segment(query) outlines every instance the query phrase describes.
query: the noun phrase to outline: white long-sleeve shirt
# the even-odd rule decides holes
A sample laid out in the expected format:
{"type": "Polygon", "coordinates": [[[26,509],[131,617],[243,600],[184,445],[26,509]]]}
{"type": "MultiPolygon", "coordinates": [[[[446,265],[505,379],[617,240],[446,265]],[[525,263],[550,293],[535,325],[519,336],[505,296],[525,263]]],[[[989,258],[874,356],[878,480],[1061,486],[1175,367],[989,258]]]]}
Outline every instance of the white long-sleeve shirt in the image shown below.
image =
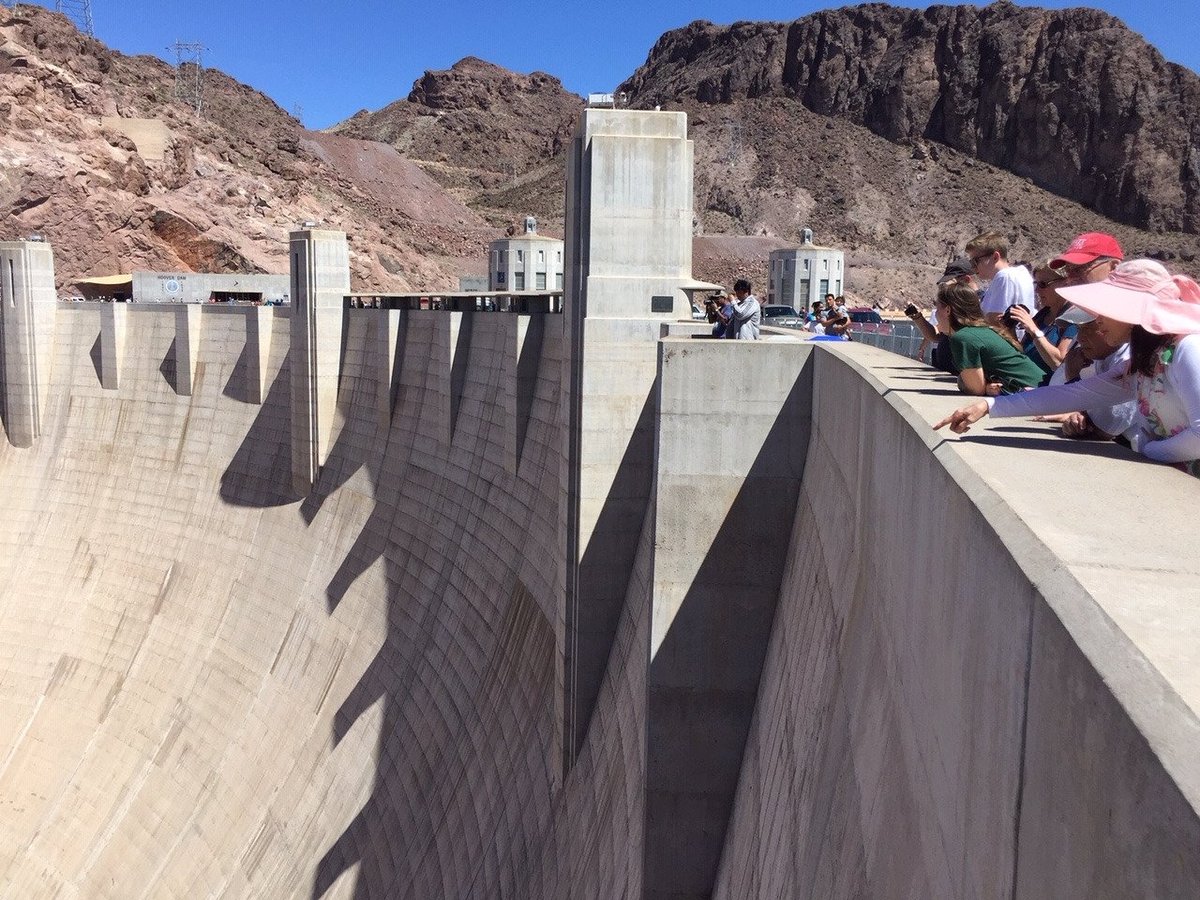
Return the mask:
{"type": "Polygon", "coordinates": [[[741,301],[733,300],[732,305],[737,324],[736,338],[740,340],[758,340],[760,336],[761,308],[759,302],[755,296],[751,294],[741,301]]]}
{"type": "MultiPolygon", "coordinates": [[[[1150,409],[1135,412],[1134,426],[1137,430],[1132,441],[1135,450],[1156,461],[1175,463],[1200,459],[1200,335],[1187,335],[1177,342],[1171,363],[1167,366],[1163,391],[1153,397],[1150,409]],[[1158,437],[1147,416],[1153,416],[1166,423],[1184,422],[1183,430],[1171,437],[1158,437]]],[[[1129,375],[1119,368],[1069,384],[1054,385],[990,399],[991,415],[999,417],[1046,415],[1070,412],[1101,406],[1111,406],[1138,398],[1138,384],[1147,377],[1136,373],[1129,375]]]]}
{"type": "MultiPolygon", "coordinates": [[[[1106,406],[1089,407],[1084,410],[1097,428],[1108,435],[1123,435],[1132,442],[1134,436],[1140,428],[1133,425],[1136,415],[1137,403],[1134,398],[1114,406],[1106,406]]],[[[1127,342],[1108,356],[1090,363],[1080,372],[1080,378],[1086,378],[1096,374],[1103,374],[1119,368],[1119,375],[1127,370],[1130,358],[1130,349],[1127,342]]],[[[1066,383],[1066,361],[1052,375],[1049,384],[1054,385],[1066,383]]]]}

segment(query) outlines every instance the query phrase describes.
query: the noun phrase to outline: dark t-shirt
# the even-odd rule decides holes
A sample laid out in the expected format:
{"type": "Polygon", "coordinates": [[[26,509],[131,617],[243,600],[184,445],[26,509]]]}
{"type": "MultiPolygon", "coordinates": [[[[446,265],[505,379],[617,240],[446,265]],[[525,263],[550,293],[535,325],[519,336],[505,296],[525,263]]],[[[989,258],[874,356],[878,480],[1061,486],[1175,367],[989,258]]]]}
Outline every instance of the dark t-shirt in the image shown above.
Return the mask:
{"type": "Polygon", "coordinates": [[[939,334],[938,339],[931,352],[931,366],[954,375],[959,374],[959,370],[954,362],[949,335],[939,334]]]}
{"type": "Polygon", "coordinates": [[[1035,387],[1041,382],[1044,372],[1026,356],[1015,348],[991,328],[986,326],[966,326],[955,331],[950,340],[954,363],[961,370],[982,367],[986,381],[1000,381],[1003,393],[1014,393],[1026,387],[1035,387]]]}

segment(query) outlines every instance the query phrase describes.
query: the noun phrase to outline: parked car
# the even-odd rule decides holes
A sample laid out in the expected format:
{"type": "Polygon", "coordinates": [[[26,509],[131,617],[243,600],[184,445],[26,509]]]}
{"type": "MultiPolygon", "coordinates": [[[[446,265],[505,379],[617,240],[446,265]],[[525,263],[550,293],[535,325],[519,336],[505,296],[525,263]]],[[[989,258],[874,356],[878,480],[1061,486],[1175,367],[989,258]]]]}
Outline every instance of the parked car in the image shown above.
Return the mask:
{"type": "Polygon", "coordinates": [[[791,306],[774,304],[762,306],[762,316],[763,324],[773,326],[802,327],[804,323],[803,317],[791,306]]]}
{"type": "Polygon", "coordinates": [[[854,307],[848,309],[852,323],[851,330],[863,333],[874,333],[888,335],[893,334],[895,329],[894,324],[883,319],[879,312],[869,307],[854,307]]]}

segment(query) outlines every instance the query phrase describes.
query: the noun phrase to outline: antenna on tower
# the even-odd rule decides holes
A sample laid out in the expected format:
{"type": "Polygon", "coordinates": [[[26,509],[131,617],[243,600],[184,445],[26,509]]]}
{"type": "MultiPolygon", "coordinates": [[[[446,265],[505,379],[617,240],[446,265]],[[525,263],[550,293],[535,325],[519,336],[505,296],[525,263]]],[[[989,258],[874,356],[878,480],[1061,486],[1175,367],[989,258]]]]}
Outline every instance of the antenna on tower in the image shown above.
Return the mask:
{"type": "Polygon", "coordinates": [[[91,0],[55,0],[55,10],[67,16],[76,26],[82,32],[91,37],[95,37],[91,4],[91,0]]]}
{"type": "Polygon", "coordinates": [[[174,51],[176,58],[175,97],[193,108],[197,115],[201,114],[203,103],[203,51],[208,48],[197,42],[176,41],[168,50],[174,51]]]}

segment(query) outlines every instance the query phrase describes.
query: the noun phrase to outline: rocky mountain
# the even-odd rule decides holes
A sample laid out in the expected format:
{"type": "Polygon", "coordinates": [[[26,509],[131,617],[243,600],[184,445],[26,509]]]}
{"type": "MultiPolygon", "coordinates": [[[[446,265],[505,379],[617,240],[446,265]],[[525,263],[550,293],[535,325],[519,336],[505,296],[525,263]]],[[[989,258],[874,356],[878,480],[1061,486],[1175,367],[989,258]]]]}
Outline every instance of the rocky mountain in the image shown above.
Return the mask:
{"type": "Polygon", "coordinates": [[[486,243],[498,233],[462,203],[445,193],[418,166],[381,144],[309,132],[265,96],[211,68],[204,73],[203,115],[174,99],[174,68],[153,57],[126,57],[81,34],[64,18],[38,6],[0,7],[0,235],[6,239],[39,232],[54,244],[60,288],[68,290],[76,278],[138,269],[286,272],[286,233],[305,219],[350,232],[355,287],[383,290],[456,287],[458,272],[483,271],[486,243]]]}
{"type": "MultiPolygon", "coordinates": [[[[1192,275],[1200,269],[1192,140],[1200,113],[1196,75],[1167,62],[1115,19],[1096,12],[1025,9],[1002,3],[986,7],[933,7],[921,13],[875,4],[820,13],[789,24],[742,23],[724,28],[701,22],[664,35],[623,88],[636,106],[687,110],[695,151],[695,274],[725,284],[742,275],[763,284],[768,250],[796,243],[804,226],[849,254],[848,294],[858,302],[928,301],[933,277],[967,238],[993,228],[1010,235],[1017,259],[1045,259],[1083,230],[1114,232],[1130,254],[1155,256],[1192,275]]],[[[66,20],[39,7],[0,8],[0,237],[42,232],[55,244],[61,281],[140,268],[284,272],[286,233],[309,218],[351,234],[354,284],[364,290],[445,289],[460,275],[484,272],[486,243],[532,212],[551,235],[562,231],[566,150],[583,102],[546,73],[517,74],[472,57],[418,79],[407,97],[375,112],[361,112],[327,133],[308,132],[268,98],[214,70],[206,70],[203,115],[174,99],[174,68],[155,58],[122,56],[77,33],[66,20]],[[143,125],[157,135],[155,148],[144,147],[143,125]]]]}
{"type": "Polygon", "coordinates": [[[388,143],[406,157],[419,161],[425,171],[451,192],[497,224],[507,224],[530,213],[561,229],[566,150],[583,106],[582,98],[565,90],[558,79],[539,71],[525,76],[469,56],[445,71],[429,71],[416,81],[408,96],[374,112],[362,111],[331,129],[333,133],[388,143]]]}
{"type": "MultiPolygon", "coordinates": [[[[1047,11],[1000,3],[987,7],[933,7],[923,12],[872,4],[815,14],[791,23],[741,23],[726,27],[700,21],[662,36],[638,71],[621,86],[634,106],[685,109],[696,148],[694,269],[701,278],[726,282],[743,275],[764,282],[768,250],[795,243],[803,227],[814,227],[819,241],[846,248],[853,271],[849,291],[861,302],[927,300],[933,274],[973,234],[995,228],[1009,235],[1017,258],[1043,259],[1057,252],[1078,232],[1098,229],[1115,233],[1130,253],[1154,255],[1193,272],[1200,254],[1189,137],[1200,114],[1196,75],[1170,63],[1114,18],[1089,10],[1047,11]]],[[[561,227],[566,142],[582,102],[545,75],[521,76],[469,58],[445,72],[430,72],[417,81],[408,97],[374,113],[360,113],[334,130],[389,142],[488,220],[503,225],[531,211],[552,228],[561,227]]]]}
{"type": "Polygon", "coordinates": [[[1200,258],[1200,237],[1179,232],[1155,233],[1111,220],[998,167],[931,141],[900,146],[848,121],[811,112],[795,99],[763,98],[716,105],[693,101],[672,105],[687,109],[696,158],[695,197],[698,235],[694,243],[696,272],[705,279],[728,281],[734,272],[764,283],[768,249],[795,244],[803,227],[813,227],[818,241],[847,251],[849,293],[859,302],[901,306],[908,301],[929,303],[932,284],[948,257],[960,252],[965,241],[982,231],[996,229],[1010,237],[1016,259],[1043,260],[1061,251],[1076,233],[1099,229],[1116,235],[1128,254],[1161,257],[1172,267],[1195,274],[1200,258]]]}
{"type": "Polygon", "coordinates": [[[1088,9],[1053,10],[1019,7],[1003,0],[988,6],[933,6],[921,12],[875,3],[817,13],[790,23],[740,23],[726,28],[701,21],[661,36],[643,66],[622,86],[637,106],[688,102],[720,106],[770,98],[793,100],[811,112],[857,124],[886,139],[902,144],[933,141],[1031,180],[1036,185],[1117,220],[1153,231],[1200,231],[1200,76],[1172,63],[1111,15],[1088,9]]]}

